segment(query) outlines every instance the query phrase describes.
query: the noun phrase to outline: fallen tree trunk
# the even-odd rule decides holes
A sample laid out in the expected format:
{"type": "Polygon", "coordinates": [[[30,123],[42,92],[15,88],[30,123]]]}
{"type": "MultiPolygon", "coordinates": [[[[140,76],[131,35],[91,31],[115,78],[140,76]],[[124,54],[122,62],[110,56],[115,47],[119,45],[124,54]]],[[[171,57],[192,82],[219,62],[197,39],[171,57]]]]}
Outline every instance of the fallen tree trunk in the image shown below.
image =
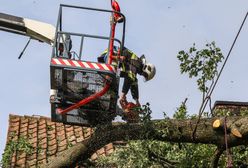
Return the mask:
{"type": "Polygon", "coordinates": [[[226,136],[229,148],[230,147],[246,144],[248,144],[248,117],[227,117],[225,120],[225,124],[219,124],[218,129],[214,123],[218,120],[224,121],[223,119],[217,118],[202,118],[198,125],[195,133],[195,137],[192,137],[193,132],[197,122],[197,119],[178,120],[174,119],[154,120],[146,124],[140,123],[133,124],[119,123],[115,123],[97,129],[92,137],[72,147],[48,163],[45,167],[71,167],[75,166],[77,162],[83,161],[87,159],[98,149],[109,143],[122,140],[126,141],[131,140],[140,140],[149,139],[161,141],[173,142],[188,143],[192,143],[213,144],[222,149],[225,147],[225,137],[226,136]],[[239,132],[241,136],[237,136],[234,134],[232,134],[232,128],[235,128],[239,132]],[[227,133],[225,136],[224,131],[224,125],[226,125],[227,133]]]}

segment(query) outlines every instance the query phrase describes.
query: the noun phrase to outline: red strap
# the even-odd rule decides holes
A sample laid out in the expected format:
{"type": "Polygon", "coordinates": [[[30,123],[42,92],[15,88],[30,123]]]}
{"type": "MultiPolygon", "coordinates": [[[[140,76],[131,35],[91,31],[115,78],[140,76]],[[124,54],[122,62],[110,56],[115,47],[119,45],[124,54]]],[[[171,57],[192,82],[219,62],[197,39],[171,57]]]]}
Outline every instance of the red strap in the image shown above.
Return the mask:
{"type": "MultiPolygon", "coordinates": [[[[120,10],[121,12],[120,7],[117,1],[114,0],[112,3],[112,9],[117,12],[120,12],[120,10]]],[[[118,19],[119,18],[122,16],[118,13],[114,13],[114,16],[117,21],[118,19]]]]}
{"type": "Polygon", "coordinates": [[[114,0],[112,3],[112,7],[114,11],[120,12],[120,8],[118,2],[114,0]]]}

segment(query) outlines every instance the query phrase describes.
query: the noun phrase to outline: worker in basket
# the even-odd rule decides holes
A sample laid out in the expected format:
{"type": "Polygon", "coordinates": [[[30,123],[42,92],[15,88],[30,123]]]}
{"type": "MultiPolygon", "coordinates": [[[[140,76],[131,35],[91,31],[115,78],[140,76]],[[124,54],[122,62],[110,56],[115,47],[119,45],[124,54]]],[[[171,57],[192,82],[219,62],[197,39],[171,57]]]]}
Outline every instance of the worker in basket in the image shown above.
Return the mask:
{"type": "MultiPolygon", "coordinates": [[[[121,62],[119,66],[121,70],[120,77],[124,78],[124,81],[122,89],[122,93],[121,93],[119,102],[123,110],[129,119],[133,117],[136,121],[138,116],[136,114],[132,114],[135,110],[132,110],[137,107],[140,107],[139,96],[138,82],[137,75],[138,74],[144,77],[144,81],[148,81],[152,79],[155,76],[156,70],[155,66],[147,61],[144,55],[140,57],[139,57],[131,51],[128,49],[124,47],[122,52],[122,56],[118,56],[118,47],[114,46],[114,50],[113,62],[115,66],[117,61],[121,62]],[[129,90],[131,90],[131,94],[134,100],[135,100],[135,104],[127,101],[126,96],[129,90]]],[[[106,63],[107,61],[107,56],[108,50],[106,49],[98,58],[98,62],[106,63]]]]}

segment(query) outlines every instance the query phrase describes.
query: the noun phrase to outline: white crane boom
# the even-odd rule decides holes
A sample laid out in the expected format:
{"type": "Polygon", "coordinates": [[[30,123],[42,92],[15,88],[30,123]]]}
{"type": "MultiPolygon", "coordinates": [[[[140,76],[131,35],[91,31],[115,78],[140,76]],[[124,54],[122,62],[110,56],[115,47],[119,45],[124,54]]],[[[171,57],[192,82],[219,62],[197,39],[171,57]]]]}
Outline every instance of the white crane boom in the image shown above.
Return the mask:
{"type": "Polygon", "coordinates": [[[2,13],[0,13],[0,30],[6,31],[18,34],[24,35],[48,44],[51,45],[54,43],[55,35],[55,30],[56,30],[54,26],[50,24],[34,20],[20,17],[15,16],[2,13]]]}

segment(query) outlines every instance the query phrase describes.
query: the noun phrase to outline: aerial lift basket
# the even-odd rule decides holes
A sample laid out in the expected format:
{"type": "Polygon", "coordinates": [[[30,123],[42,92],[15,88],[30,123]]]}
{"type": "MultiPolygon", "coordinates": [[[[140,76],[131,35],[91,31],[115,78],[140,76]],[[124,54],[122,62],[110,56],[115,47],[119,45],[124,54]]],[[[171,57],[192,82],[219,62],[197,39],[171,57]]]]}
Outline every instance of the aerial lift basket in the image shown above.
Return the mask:
{"type": "Polygon", "coordinates": [[[124,42],[125,20],[123,26],[123,32],[122,41],[114,38],[115,28],[115,23],[112,24],[110,37],[92,35],[66,32],[62,30],[62,8],[73,8],[99,11],[109,13],[113,15],[115,11],[108,10],[89,8],[75,6],[61,5],[60,8],[55,38],[56,44],[54,44],[53,52],[50,65],[51,82],[50,99],[51,104],[52,120],[56,122],[62,122],[66,124],[89,126],[94,126],[98,124],[103,124],[111,122],[116,115],[116,108],[118,96],[119,82],[119,77],[117,71],[117,67],[112,65],[110,60],[108,63],[101,63],[88,61],[84,61],[81,56],[84,38],[89,38],[100,39],[109,41],[109,51],[108,59],[111,59],[110,56],[113,52],[113,46],[114,42],[117,43],[120,48],[120,53],[124,42]],[[78,55],[74,56],[70,50],[71,46],[70,36],[77,36],[81,38],[80,50],[78,55]],[[60,51],[62,46],[64,51],[60,51]]]}
{"type": "Polygon", "coordinates": [[[50,98],[52,106],[52,118],[56,121],[61,121],[65,123],[91,124],[93,125],[109,121],[112,121],[113,117],[115,117],[116,103],[117,98],[118,94],[118,80],[113,66],[105,64],[96,63],[57,58],[53,58],[51,62],[51,96],[50,98]],[[110,85],[108,90],[104,95],[100,96],[96,99],[78,108],[71,110],[68,113],[60,114],[61,109],[66,109],[70,107],[76,103],[86,99],[97,94],[102,91],[107,83],[111,84],[110,85]],[[76,65],[81,66],[89,66],[88,68],[84,67],[76,67],[76,65]],[[106,69],[95,69],[100,67],[106,69]]]}

